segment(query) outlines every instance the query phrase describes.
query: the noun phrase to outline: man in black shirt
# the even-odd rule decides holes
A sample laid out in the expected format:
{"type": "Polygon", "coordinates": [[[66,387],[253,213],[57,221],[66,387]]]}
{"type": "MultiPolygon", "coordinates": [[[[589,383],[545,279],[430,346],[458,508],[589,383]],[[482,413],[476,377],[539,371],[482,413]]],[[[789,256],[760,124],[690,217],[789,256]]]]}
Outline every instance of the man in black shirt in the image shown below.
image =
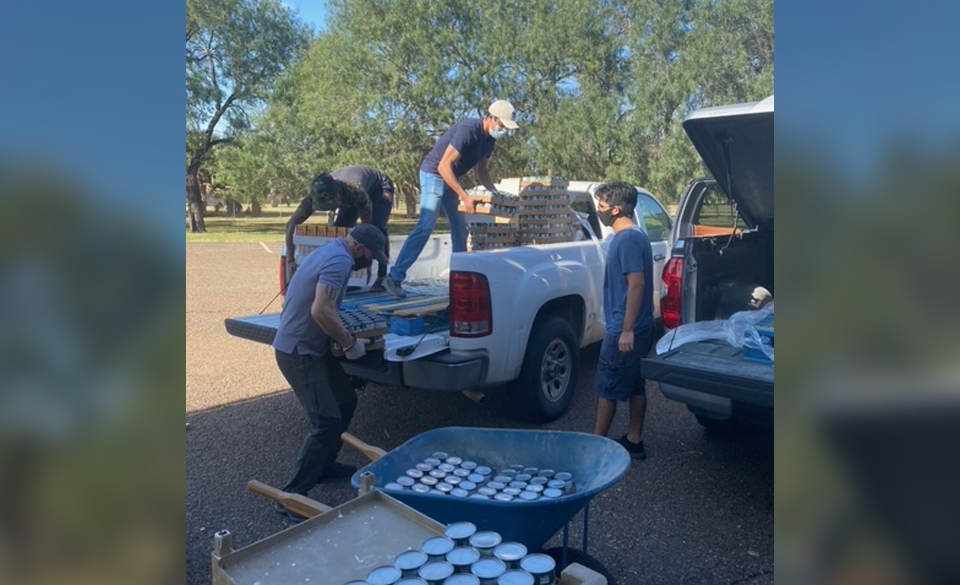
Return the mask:
{"type": "Polygon", "coordinates": [[[459,184],[459,178],[473,168],[480,184],[490,191],[496,191],[488,171],[489,162],[497,140],[518,127],[513,118],[514,106],[505,100],[497,100],[488,109],[488,115],[482,119],[470,119],[455,123],[441,137],[422,163],[420,169],[420,213],[418,223],[405,242],[383,285],[391,294],[401,297],[406,295],[401,286],[409,268],[417,260],[432,233],[441,203],[450,223],[453,252],[466,251],[467,228],[465,219],[458,209],[458,202],[462,200],[467,215],[475,212],[475,202],[459,184]]]}
{"type": "MultiPolygon", "coordinates": [[[[385,173],[367,166],[358,165],[339,169],[329,174],[324,173],[313,179],[308,196],[303,199],[287,224],[285,238],[289,281],[297,267],[294,255],[293,235],[297,224],[301,224],[316,211],[338,209],[338,214],[334,222],[334,226],[350,228],[357,224],[358,219],[364,223],[371,223],[380,229],[386,239],[385,255],[389,256],[389,240],[387,225],[393,206],[394,186],[392,181],[385,173]]],[[[378,275],[372,290],[382,290],[382,283],[387,273],[387,265],[378,262],[378,275]]],[[[358,262],[357,267],[362,268],[370,265],[358,262]]]]}

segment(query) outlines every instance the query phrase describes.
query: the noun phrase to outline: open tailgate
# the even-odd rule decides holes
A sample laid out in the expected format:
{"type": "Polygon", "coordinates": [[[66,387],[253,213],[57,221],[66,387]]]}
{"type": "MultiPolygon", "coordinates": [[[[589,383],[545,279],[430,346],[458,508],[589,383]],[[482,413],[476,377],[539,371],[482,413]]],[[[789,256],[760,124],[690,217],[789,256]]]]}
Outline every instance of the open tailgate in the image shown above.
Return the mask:
{"type": "Polygon", "coordinates": [[[224,319],[225,327],[228,333],[233,336],[270,345],[273,343],[280,320],[280,313],[271,313],[224,319]]]}
{"type": "Polygon", "coordinates": [[[704,341],[686,344],[670,350],[663,355],[648,357],[642,360],[642,372],[645,379],[731,399],[735,401],[773,408],[774,404],[774,365],[744,360],[740,349],[718,341],[704,341]]]}

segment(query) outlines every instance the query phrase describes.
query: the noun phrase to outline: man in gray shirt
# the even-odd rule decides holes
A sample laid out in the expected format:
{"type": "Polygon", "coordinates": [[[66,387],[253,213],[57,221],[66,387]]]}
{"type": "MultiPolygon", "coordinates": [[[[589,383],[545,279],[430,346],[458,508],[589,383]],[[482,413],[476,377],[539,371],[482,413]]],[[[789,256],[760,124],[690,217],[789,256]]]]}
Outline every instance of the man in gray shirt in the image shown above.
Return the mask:
{"type": "MultiPolygon", "coordinates": [[[[349,477],[357,468],[337,463],[336,458],[342,446],[340,436],[347,428],[357,405],[357,395],[339,360],[329,352],[330,339],[339,343],[348,359],[355,360],[365,355],[366,339],[358,339],[345,329],[339,317],[339,309],[354,263],[362,259],[387,263],[384,252],[385,238],[379,229],[371,224],[360,224],[353,228],[349,235],[316,249],[305,258],[288,285],[279,324],[273,345],[278,366],[300,402],[310,426],[290,479],[282,490],[304,495],[323,479],[349,477]]],[[[277,504],[276,511],[296,521],[304,519],[277,504]]]]}

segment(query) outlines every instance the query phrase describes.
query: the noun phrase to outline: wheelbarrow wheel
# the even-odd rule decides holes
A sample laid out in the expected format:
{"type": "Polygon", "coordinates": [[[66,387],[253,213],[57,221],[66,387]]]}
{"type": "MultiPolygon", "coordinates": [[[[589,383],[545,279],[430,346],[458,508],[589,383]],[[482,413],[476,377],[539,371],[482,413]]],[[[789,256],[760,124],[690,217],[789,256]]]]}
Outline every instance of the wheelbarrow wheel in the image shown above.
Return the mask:
{"type": "MultiPolygon", "coordinates": [[[[617,581],[609,571],[598,561],[593,557],[584,553],[578,549],[571,547],[567,549],[567,565],[577,563],[602,575],[607,581],[607,585],[616,585],[617,581]]],[[[557,564],[557,577],[566,566],[560,567],[563,560],[563,547],[556,547],[541,551],[553,558],[557,564]]]]}
{"type": "Polygon", "coordinates": [[[522,415],[531,422],[548,422],[562,415],[570,405],[576,385],[579,362],[578,346],[572,329],[566,321],[556,316],[548,315],[537,318],[533,326],[519,377],[513,385],[522,415]]]}

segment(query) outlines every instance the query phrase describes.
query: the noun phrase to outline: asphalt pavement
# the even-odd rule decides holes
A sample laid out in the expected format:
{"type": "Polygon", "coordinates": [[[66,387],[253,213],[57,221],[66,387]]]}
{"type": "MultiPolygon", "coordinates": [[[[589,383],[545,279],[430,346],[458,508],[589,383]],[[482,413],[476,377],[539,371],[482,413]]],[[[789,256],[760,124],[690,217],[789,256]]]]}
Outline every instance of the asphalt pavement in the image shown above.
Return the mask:
{"type": "MultiPolygon", "coordinates": [[[[186,258],[186,584],[210,585],[213,534],[220,529],[231,530],[236,548],[247,546],[290,526],[290,521],[274,513],[270,502],[246,490],[246,482],[255,478],[273,486],[283,485],[307,428],[302,412],[276,366],[270,347],[228,336],[223,327],[223,318],[280,310],[277,288],[279,244],[187,244],[186,258]]],[[[588,553],[621,584],[765,584],[774,582],[774,438],[772,429],[757,429],[735,437],[707,434],[684,407],[664,398],[651,382],[644,438],[649,459],[634,462],[624,479],[590,500],[588,553]]],[[[507,387],[494,389],[480,405],[457,393],[413,391],[370,384],[362,393],[350,433],[388,451],[419,434],[438,427],[531,428],[590,432],[596,405],[591,389],[598,349],[592,346],[581,353],[580,381],[571,408],[562,418],[537,428],[515,417],[507,387]]],[[[309,496],[334,507],[356,496],[347,480],[319,484],[309,496]]],[[[571,545],[582,547],[582,512],[570,521],[571,545]]],[[[619,408],[610,437],[626,432],[627,411],[619,408]]],[[[367,459],[345,446],[340,460],[362,466],[367,459]]],[[[559,534],[544,547],[560,546],[559,534]]]]}

